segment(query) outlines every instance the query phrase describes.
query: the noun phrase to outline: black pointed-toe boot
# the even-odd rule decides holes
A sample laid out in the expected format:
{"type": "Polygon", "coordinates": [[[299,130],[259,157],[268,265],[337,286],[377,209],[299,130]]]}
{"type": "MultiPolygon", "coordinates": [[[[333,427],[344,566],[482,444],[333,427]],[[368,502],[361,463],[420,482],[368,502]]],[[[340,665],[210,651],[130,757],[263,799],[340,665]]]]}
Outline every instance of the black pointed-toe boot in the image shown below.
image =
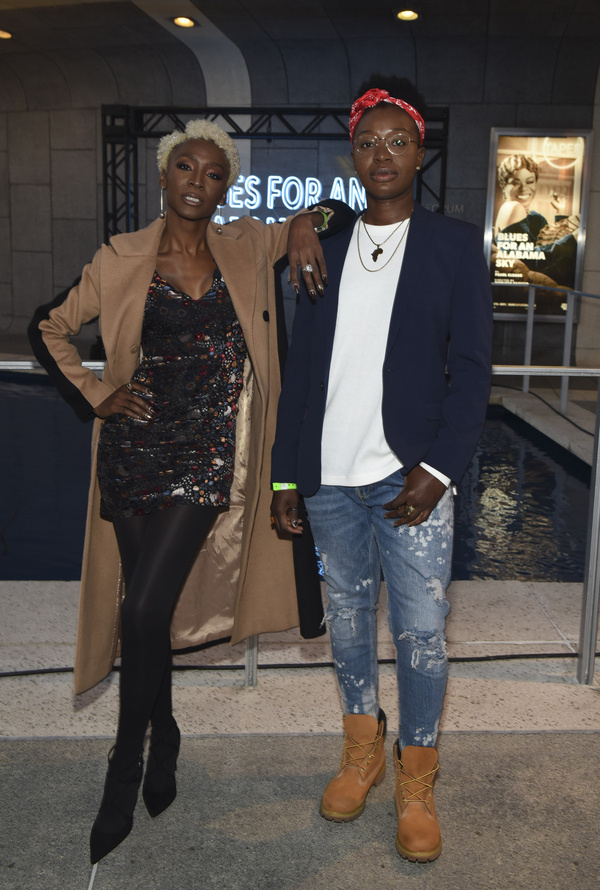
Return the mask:
{"type": "Polygon", "coordinates": [[[109,764],[101,804],[90,834],[90,853],[91,863],[94,864],[103,858],[122,842],[130,833],[133,823],[133,816],[143,772],[143,760],[141,755],[126,769],[116,769],[113,763],[114,747],[109,754],[109,764]]]}
{"type": "Polygon", "coordinates": [[[175,799],[177,793],[175,776],[181,736],[177,724],[174,720],[171,728],[160,737],[152,731],[150,741],[150,745],[142,792],[145,804],[150,816],[154,818],[168,808],[175,799]]]}

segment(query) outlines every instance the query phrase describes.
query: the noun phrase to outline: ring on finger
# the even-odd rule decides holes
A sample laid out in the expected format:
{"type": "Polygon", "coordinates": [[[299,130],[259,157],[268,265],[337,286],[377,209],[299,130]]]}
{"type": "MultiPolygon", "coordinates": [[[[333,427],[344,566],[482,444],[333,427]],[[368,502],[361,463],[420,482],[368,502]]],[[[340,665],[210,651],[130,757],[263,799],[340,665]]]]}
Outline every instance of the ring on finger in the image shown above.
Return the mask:
{"type": "Polygon", "coordinates": [[[405,513],[408,517],[409,516],[413,514],[416,508],[412,505],[405,505],[405,513]]]}
{"type": "Polygon", "coordinates": [[[127,388],[129,392],[133,392],[133,390],[132,386],[130,382],[129,381],[126,385],[126,389],[127,388]]]}
{"type": "Polygon", "coordinates": [[[313,268],[311,264],[307,263],[303,268],[302,266],[302,271],[306,273],[311,273],[313,272],[313,268]]]}

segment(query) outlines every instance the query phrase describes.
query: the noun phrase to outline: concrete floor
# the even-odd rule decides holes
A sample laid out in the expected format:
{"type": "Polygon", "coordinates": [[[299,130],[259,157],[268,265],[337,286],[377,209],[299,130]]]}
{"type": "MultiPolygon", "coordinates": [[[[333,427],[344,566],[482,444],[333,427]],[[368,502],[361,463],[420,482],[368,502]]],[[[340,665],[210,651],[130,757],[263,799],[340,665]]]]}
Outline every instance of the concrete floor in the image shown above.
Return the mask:
{"type": "MultiPolygon", "coordinates": [[[[391,760],[385,781],[371,792],[363,816],[348,825],[327,822],[318,815],[317,802],[340,757],[340,740],[333,736],[225,735],[184,739],[178,771],[179,796],[171,808],[152,821],[140,800],[132,832],[122,845],[100,863],[93,890],[366,890],[521,890],[597,890],[599,866],[598,828],[600,751],[597,734],[573,733],[444,733],[439,744],[441,768],[435,791],[445,849],[434,864],[411,864],[401,859],[393,849],[396,828],[391,760]]],[[[106,741],[82,740],[3,742],[0,747],[3,780],[0,885],[6,890],[85,890],[89,878],[88,833],[98,802],[105,767],[106,741]]]]}
{"type": "MultiPolygon", "coordinates": [[[[389,721],[387,780],[371,793],[367,810],[355,824],[334,826],[318,817],[318,801],[328,777],[335,772],[341,751],[339,702],[331,666],[317,666],[329,660],[326,640],[303,642],[294,631],[261,638],[257,687],[243,687],[244,646],[221,646],[175,658],[184,669],[175,673],[174,704],[184,736],[178,778],[181,792],[175,804],[154,822],[139,804],[132,835],[100,865],[93,890],[199,888],[210,890],[363,890],[364,886],[457,890],[598,888],[600,845],[597,829],[600,757],[600,687],[576,684],[575,658],[581,585],[498,582],[455,582],[450,589],[452,611],[448,626],[450,675],[439,741],[441,767],[436,793],[444,839],[443,857],[431,865],[410,865],[396,855],[391,752],[397,715],[393,666],[380,665],[380,694],[389,721]]],[[[0,678],[0,767],[1,777],[0,886],[5,890],[50,890],[88,886],[87,838],[98,804],[117,711],[117,679],[115,674],[83,696],[73,696],[70,673],[19,674],[25,670],[67,667],[72,664],[77,592],[76,582],[1,582],[2,622],[0,629],[0,670],[8,675],[0,678]]],[[[379,656],[388,659],[390,643],[382,620],[379,656]]]]}

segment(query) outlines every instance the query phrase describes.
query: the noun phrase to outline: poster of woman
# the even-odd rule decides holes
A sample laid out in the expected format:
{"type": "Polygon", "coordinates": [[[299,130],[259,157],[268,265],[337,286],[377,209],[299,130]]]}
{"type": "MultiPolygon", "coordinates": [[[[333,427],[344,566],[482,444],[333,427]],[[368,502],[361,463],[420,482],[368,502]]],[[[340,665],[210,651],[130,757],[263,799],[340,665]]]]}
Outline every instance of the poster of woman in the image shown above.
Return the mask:
{"type": "Polygon", "coordinates": [[[493,284],[536,285],[579,289],[582,269],[587,191],[587,161],[591,133],[579,131],[545,132],[537,131],[492,129],[486,220],[486,246],[490,263],[491,280],[493,284]]]}

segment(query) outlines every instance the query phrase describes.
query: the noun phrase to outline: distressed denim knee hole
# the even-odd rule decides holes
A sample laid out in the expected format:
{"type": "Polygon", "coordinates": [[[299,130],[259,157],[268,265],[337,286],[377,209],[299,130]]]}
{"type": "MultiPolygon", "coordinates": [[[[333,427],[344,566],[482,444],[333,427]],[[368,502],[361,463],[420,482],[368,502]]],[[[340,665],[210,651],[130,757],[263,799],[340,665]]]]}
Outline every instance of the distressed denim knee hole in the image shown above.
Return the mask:
{"type": "Polygon", "coordinates": [[[411,667],[415,670],[436,674],[444,673],[447,665],[447,651],[446,642],[443,635],[439,633],[419,633],[411,631],[406,631],[398,637],[398,643],[404,642],[412,647],[411,656],[411,667]]]}
{"type": "Polygon", "coordinates": [[[357,620],[358,612],[355,608],[343,607],[338,608],[329,604],[325,611],[325,619],[329,625],[333,623],[349,621],[352,635],[355,634],[357,627],[357,620]]]}

